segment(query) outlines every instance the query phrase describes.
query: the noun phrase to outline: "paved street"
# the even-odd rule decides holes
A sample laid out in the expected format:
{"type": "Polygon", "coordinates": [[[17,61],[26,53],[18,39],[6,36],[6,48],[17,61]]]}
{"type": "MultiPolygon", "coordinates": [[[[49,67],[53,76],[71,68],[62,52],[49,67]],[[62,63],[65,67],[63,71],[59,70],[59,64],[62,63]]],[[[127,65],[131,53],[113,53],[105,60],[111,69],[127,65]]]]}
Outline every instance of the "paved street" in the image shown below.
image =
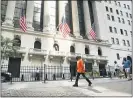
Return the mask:
{"type": "Polygon", "coordinates": [[[72,86],[74,83],[74,81],[71,82],[70,80],[54,81],[47,81],[46,83],[40,82],[19,82],[11,84],[9,83],[3,83],[2,86],[2,96],[12,96],[16,97],[20,96],[22,97],[27,96],[31,97],[36,96],[45,96],[43,97],[49,96],[53,97],[54,96],[59,97],[63,96],[70,97],[79,97],[83,98],[84,97],[95,98],[97,98],[92,96],[126,96],[125,97],[126,98],[131,98],[131,81],[127,81],[126,79],[98,79],[92,80],[93,83],[92,87],[88,87],[86,81],[82,79],[83,80],[79,80],[79,87],[72,87],[72,86]]]}

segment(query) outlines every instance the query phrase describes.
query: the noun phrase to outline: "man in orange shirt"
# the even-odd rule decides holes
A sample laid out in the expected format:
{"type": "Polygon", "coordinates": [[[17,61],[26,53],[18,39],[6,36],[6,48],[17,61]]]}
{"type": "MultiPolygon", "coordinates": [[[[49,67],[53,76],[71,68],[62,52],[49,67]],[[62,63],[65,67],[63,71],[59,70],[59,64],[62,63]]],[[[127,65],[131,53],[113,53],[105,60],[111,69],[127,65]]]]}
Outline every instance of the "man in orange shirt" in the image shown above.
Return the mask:
{"type": "Polygon", "coordinates": [[[92,83],[91,82],[85,75],[85,69],[83,59],[82,61],[81,56],[77,56],[76,58],[77,62],[77,74],[75,84],[72,86],[77,87],[78,87],[78,80],[81,73],[82,75],[86,80],[89,84],[90,87],[92,83]]]}

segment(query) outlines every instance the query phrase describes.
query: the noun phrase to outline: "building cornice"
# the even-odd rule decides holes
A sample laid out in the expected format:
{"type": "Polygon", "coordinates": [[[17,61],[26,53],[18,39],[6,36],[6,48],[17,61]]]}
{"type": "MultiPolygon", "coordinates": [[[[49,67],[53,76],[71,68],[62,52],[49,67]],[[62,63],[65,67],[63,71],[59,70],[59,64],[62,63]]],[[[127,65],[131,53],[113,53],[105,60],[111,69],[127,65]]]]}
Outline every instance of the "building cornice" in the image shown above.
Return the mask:
{"type": "Polygon", "coordinates": [[[41,36],[45,37],[52,38],[55,40],[59,40],[58,39],[62,40],[66,40],[70,41],[79,42],[87,44],[90,44],[102,46],[111,47],[111,44],[108,42],[97,42],[93,40],[89,39],[91,40],[78,38],[70,37],[69,35],[69,37],[64,39],[59,33],[60,32],[55,31],[47,32],[33,31],[23,32],[18,28],[13,28],[2,26],[2,31],[8,31],[20,34],[25,34],[38,36],[43,37],[41,36]]]}
{"type": "Polygon", "coordinates": [[[110,49],[118,50],[125,51],[132,52],[132,49],[128,49],[118,48],[110,47],[110,49]]]}

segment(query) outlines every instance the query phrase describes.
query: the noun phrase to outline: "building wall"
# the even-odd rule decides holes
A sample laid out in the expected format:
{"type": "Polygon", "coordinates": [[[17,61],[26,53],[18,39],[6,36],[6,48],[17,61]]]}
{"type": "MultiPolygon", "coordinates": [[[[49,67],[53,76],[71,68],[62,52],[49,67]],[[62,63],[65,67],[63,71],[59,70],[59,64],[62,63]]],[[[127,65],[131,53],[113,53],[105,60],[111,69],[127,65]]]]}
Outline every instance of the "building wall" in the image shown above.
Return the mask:
{"type": "Polygon", "coordinates": [[[109,40],[109,41],[112,45],[110,48],[110,52],[109,50],[108,53],[107,53],[109,57],[109,65],[113,66],[114,65],[114,61],[117,61],[120,66],[122,66],[122,61],[124,56],[125,57],[129,55],[131,55],[132,49],[132,36],[130,32],[131,31],[132,31],[131,27],[132,23],[132,19],[129,15],[129,17],[126,16],[126,11],[128,14],[132,14],[131,11],[132,8],[131,1],[116,1],[117,2],[117,6],[115,3],[115,1],[103,1],[99,2],[95,1],[95,3],[93,3],[95,8],[94,7],[95,17],[96,22],[99,22],[96,24],[99,24],[96,30],[97,30],[98,34],[99,32],[98,37],[99,35],[101,39],[105,39],[109,40]],[[114,28],[111,29],[113,29],[113,33],[110,32],[109,27],[109,26],[114,27],[116,27],[117,31],[117,33],[114,32],[114,28]],[[115,21],[112,21],[112,18],[110,17],[110,20],[107,19],[107,14],[109,14],[111,16],[114,16],[115,21]],[[117,45],[116,43],[116,38],[120,39],[119,40],[119,43],[121,44],[117,45]],[[118,60],[116,55],[118,52],[120,56],[120,60],[118,60]],[[126,46],[124,46],[122,40],[124,39],[126,42],[126,46]],[[128,25],[127,19],[131,21],[131,25],[128,25]],[[113,44],[111,38],[113,38],[115,39],[115,43],[113,44]],[[127,30],[128,36],[126,36],[124,30],[127,30]],[[118,22],[118,17],[120,17],[121,21],[121,23],[118,22]],[[124,33],[123,35],[121,34],[120,29],[123,29],[123,33],[124,33]],[[130,44],[130,46],[127,45],[127,40],[129,40],[130,44]],[[122,17],[125,21],[125,24],[122,23],[122,17]],[[111,7],[113,11],[111,14],[110,9],[111,7]],[[119,16],[116,12],[117,9],[119,12],[119,16]],[[130,9],[127,8],[127,5],[131,6],[130,7],[130,9]],[[106,11],[106,6],[107,6],[109,11],[106,11]],[[120,12],[121,10],[123,14],[123,17],[120,12]],[[126,8],[124,8],[124,4],[126,4],[126,8]],[[118,2],[120,2],[120,6],[121,5],[120,7],[118,2]]]}
{"type": "MultiPolygon", "coordinates": [[[[44,50],[50,51],[54,51],[53,44],[54,46],[54,41],[58,41],[57,42],[59,46],[59,51],[62,51],[66,53],[66,57],[67,57],[67,53],[70,52],[70,46],[73,45],[74,45],[75,49],[75,53],[78,53],[85,54],[84,49],[85,51],[85,45],[89,45],[90,55],[95,55],[96,58],[98,55],[98,47],[100,47],[102,51],[102,55],[105,56],[107,56],[108,64],[106,65],[110,65],[112,66],[114,65],[114,61],[117,61],[121,66],[122,59],[128,55],[131,55],[131,50],[132,52],[131,46],[132,48],[131,39],[131,33],[130,35],[131,28],[132,27],[127,24],[127,18],[125,14],[125,12],[131,13],[131,10],[128,10],[126,9],[115,5],[114,1],[110,1],[112,2],[111,4],[107,1],[108,2],[102,1],[95,1],[92,3],[93,7],[93,14],[96,26],[96,31],[97,37],[103,40],[107,40],[109,41],[108,45],[104,45],[103,43],[97,43],[91,40],[83,39],[77,39],[73,37],[69,37],[65,39],[62,36],[60,32],[59,31],[57,35],[56,33],[55,20],[56,13],[55,8],[56,3],[52,1],[52,5],[50,1],[48,6],[49,10],[48,14],[50,15],[49,20],[49,24],[50,30],[49,32],[43,31],[44,32],[36,31],[28,31],[25,33],[19,30],[21,29],[7,28],[2,28],[2,34],[4,37],[8,37],[7,36],[12,39],[14,38],[14,35],[20,35],[21,37],[21,47],[25,47],[26,48],[25,51],[24,59],[22,59],[21,64],[21,66],[30,65],[43,65],[43,64],[60,66],[61,65],[65,66],[69,66],[69,61],[65,57],[63,62],[59,62],[61,61],[61,58],[55,57],[53,60],[49,59],[49,56],[46,56],[46,58],[42,56],[37,56],[33,55],[30,59],[28,54],[30,48],[34,48],[34,43],[36,39],[36,38],[40,39],[41,45],[41,49],[44,50]],[[119,16],[116,14],[116,9],[122,10],[124,16],[120,16],[118,17],[123,17],[124,18],[126,23],[125,24],[119,23],[117,17],[119,16]],[[120,45],[112,44],[111,48],[109,43],[112,43],[111,38],[111,37],[118,38],[119,38],[120,45]],[[115,33],[111,33],[109,30],[109,26],[116,27],[117,29],[117,34],[115,33]],[[130,47],[126,46],[123,46],[122,40],[124,39],[130,41],[130,47]],[[128,31],[128,36],[122,35],[120,34],[120,30],[118,29],[124,29],[128,31]],[[112,15],[115,17],[115,21],[114,22],[110,20],[107,19],[107,14],[112,15]],[[108,8],[112,8],[113,9],[113,13],[107,12],[105,8],[105,6],[108,6],[108,8]],[[116,55],[118,52],[120,56],[120,60],[117,60],[117,56],[116,55]]],[[[129,4],[131,8],[131,6],[130,2],[127,2],[121,1],[121,6],[123,6],[123,4],[129,4]]],[[[59,17],[61,20],[61,16],[63,13],[64,9],[60,9],[60,13],[59,17]]],[[[66,2],[63,3],[65,3],[64,5],[65,7],[66,2]]]]}

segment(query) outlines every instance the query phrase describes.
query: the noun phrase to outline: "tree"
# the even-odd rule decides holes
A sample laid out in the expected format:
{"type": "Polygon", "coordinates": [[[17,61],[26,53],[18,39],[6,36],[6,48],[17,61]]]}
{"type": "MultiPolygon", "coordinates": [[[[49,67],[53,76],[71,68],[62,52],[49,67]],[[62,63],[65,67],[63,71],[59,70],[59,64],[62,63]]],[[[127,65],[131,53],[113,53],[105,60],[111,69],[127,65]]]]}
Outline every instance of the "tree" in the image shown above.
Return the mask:
{"type": "Polygon", "coordinates": [[[16,41],[18,40],[11,40],[11,39],[6,37],[5,39],[2,35],[1,37],[1,59],[4,60],[9,58],[10,57],[15,57],[19,55],[19,53],[17,51],[19,48],[18,44],[20,44],[16,41]]]}

